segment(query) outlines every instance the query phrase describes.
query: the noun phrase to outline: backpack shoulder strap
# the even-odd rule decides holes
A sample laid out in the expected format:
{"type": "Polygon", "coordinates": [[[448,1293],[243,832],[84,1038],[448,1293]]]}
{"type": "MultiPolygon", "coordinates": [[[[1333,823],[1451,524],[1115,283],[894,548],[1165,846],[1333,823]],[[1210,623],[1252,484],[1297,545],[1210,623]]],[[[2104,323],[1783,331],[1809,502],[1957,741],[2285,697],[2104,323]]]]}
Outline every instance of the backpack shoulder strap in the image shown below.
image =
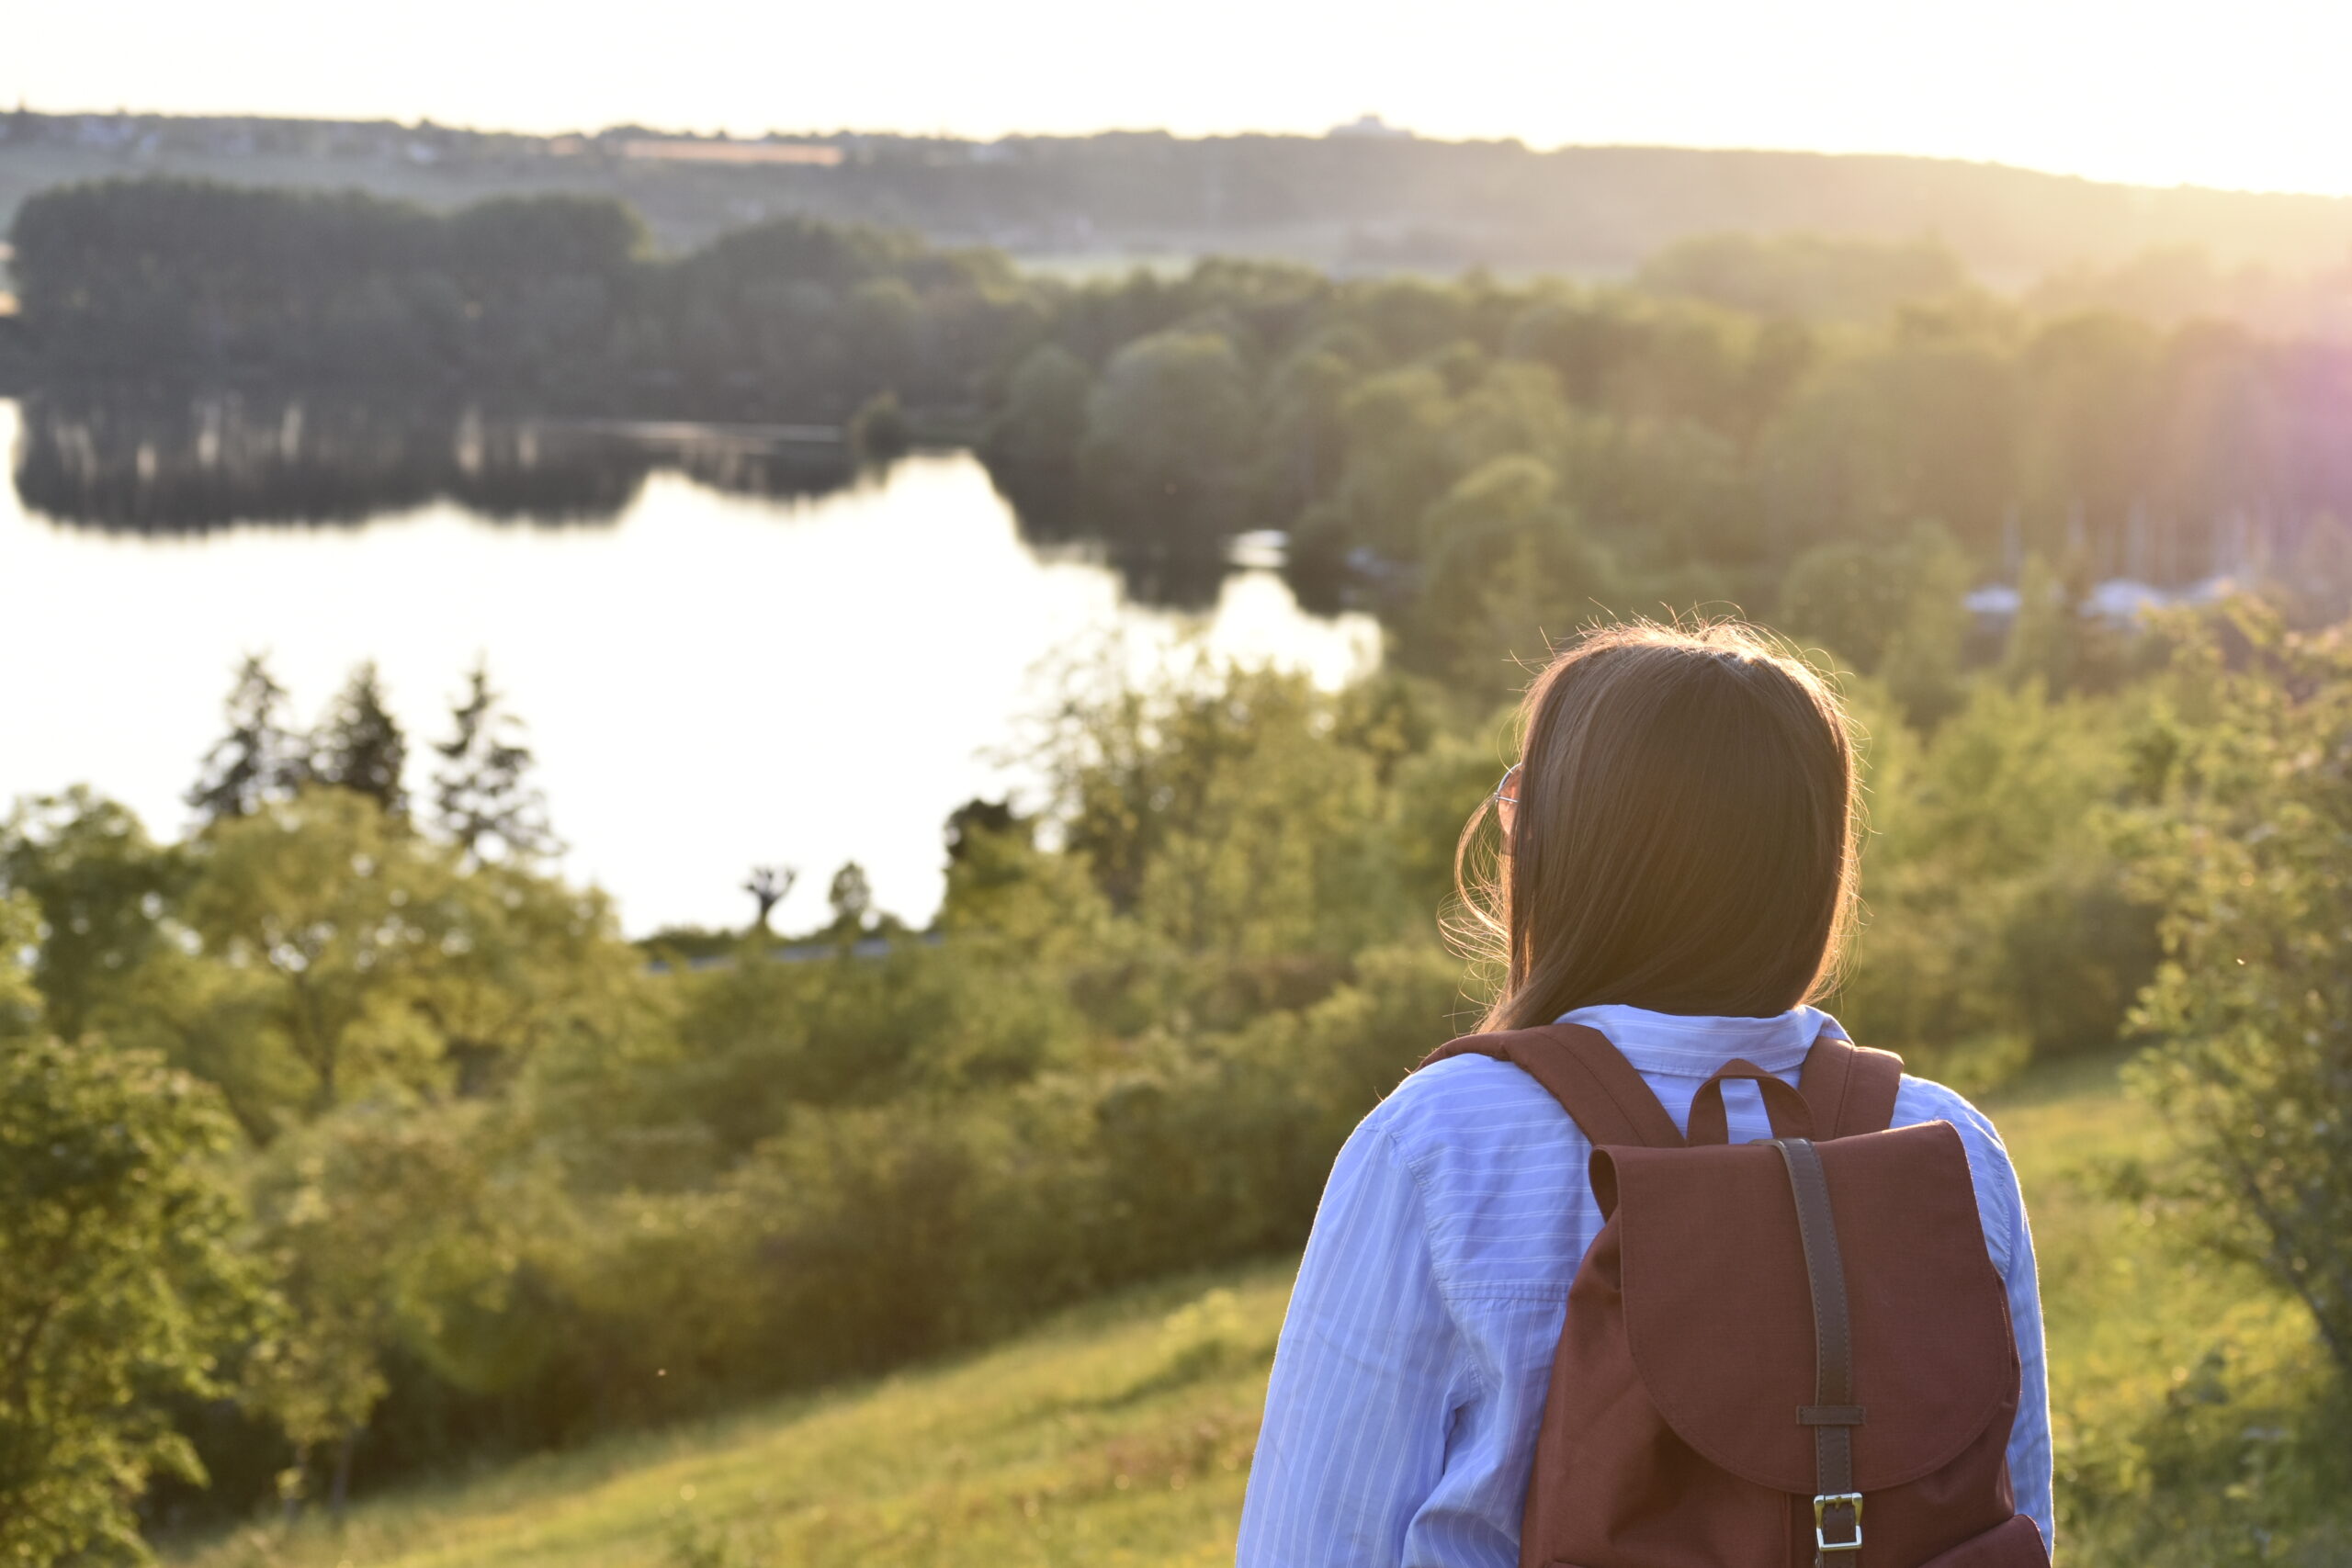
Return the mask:
{"type": "Polygon", "coordinates": [[[1824,1036],[1816,1039],[1804,1062],[1798,1089],[1811,1109],[1817,1139],[1826,1140],[1886,1130],[1891,1124],[1903,1069],[1902,1057],[1893,1053],[1859,1047],[1845,1040],[1824,1036]]]}
{"type": "Polygon", "coordinates": [[[1639,1073],[1600,1032],[1583,1026],[1556,1024],[1539,1028],[1461,1037],[1435,1050],[1419,1066],[1425,1066],[1454,1055],[1479,1055],[1508,1062],[1532,1076],[1558,1102],[1595,1146],[1683,1147],[1684,1138],[1639,1073]]]}

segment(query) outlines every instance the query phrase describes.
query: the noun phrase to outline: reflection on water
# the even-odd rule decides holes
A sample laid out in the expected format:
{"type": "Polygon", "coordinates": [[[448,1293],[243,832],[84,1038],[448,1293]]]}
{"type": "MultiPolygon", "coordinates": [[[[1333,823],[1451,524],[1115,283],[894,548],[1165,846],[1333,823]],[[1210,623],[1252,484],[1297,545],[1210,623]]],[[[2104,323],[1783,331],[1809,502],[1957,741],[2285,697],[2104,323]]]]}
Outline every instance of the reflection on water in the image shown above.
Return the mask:
{"type": "MultiPolygon", "coordinates": [[[[548,418],[310,393],[233,391],[130,394],[113,389],[35,394],[23,400],[14,468],[17,494],[26,508],[64,525],[142,534],[187,534],[252,525],[346,526],[444,502],[488,520],[552,527],[611,525],[631,508],[650,474],[672,471],[721,492],[787,500],[823,498],[869,479],[833,427],[548,418]]],[[[1096,515],[1080,504],[1068,472],[1033,473],[1001,463],[991,476],[1024,537],[1039,547],[1076,546],[1117,571],[1131,599],[1195,612],[1215,607],[1231,561],[1224,536],[1096,515]]]]}
{"type": "Polygon", "coordinates": [[[23,414],[0,401],[0,446],[14,446],[17,487],[0,487],[0,801],[85,780],[130,803],[161,832],[183,825],[179,795],[215,733],[232,664],[245,650],[266,651],[304,716],[314,715],[354,662],[379,660],[398,716],[419,742],[438,736],[465,668],[481,652],[530,728],[571,873],[613,889],[632,931],[669,923],[741,924],[752,908],[737,887],[753,863],[789,862],[806,873],[780,920],[815,924],[831,869],[853,856],[868,866],[882,905],[920,920],[936,904],[944,816],[971,796],[1035,787],[1032,769],[1001,754],[1054,693],[1058,667],[1106,660],[1141,675],[1204,646],[1212,654],[1297,666],[1335,683],[1378,655],[1370,620],[1307,616],[1274,572],[1250,569],[1211,579],[1211,608],[1196,615],[1136,604],[1101,561],[1029,546],[980,465],[965,454],[920,456],[859,482],[838,451],[771,433],[555,427],[453,415],[405,419],[249,400],[130,412],[46,398],[23,414]],[[837,467],[829,484],[812,483],[795,448],[822,450],[837,467]],[[512,518],[594,526],[512,527],[512,518]]]}
{"type": "Polygon", "coordinates": [[[245,523],[346,524],[444,499],[492,519],[553,525],[612,523],[631,503],[650,472],[674,467],[718,489],[765,496],[814,497],[846,488],[856,469],[832,433],[756,427],[719,428],[491,417],[477,411],[301,395],[225,392],[139,397],[109,392],[38,395],[25,400],[14,472],[24,505],[61,522],[106,528],[182,533],[245,523]]]}

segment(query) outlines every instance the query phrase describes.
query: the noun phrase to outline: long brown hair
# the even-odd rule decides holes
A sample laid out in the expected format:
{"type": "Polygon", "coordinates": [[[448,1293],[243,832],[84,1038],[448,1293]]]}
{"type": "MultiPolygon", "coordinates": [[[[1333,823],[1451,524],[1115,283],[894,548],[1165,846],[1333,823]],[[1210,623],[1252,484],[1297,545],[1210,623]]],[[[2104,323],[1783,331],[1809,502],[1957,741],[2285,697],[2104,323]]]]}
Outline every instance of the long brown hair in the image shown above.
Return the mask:
{"type": "Polygon", "coordinates": [[[1505,981],[1482,1026],[1488,1031],[1537,1026],[1581,1006],[1616,1001],[1683,1015],[1772,1016],[1829,988],[1851,924],[1856,888],[1855,772],[1849,726],[1839,701],[1813,670],[1744,625],[1719,621],[1684,628],[1641,623],[1591,630],[1560,650],[1528,690],[1521,710],[1521,761],[1508,782],[1515,804],[1489,875],[1474,878],[1465,869],[1492,801],[1465,828],[1455,864],[1463,899],[1505,966],[1505,981]]]}

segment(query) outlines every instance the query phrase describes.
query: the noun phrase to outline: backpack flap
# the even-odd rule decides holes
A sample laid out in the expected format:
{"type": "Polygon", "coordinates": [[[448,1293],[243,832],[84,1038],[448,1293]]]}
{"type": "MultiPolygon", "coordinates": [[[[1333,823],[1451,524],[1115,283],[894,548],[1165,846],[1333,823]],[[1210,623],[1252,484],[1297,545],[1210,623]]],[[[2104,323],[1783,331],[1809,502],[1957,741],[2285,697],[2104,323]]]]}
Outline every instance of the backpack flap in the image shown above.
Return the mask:
{"type": "MultiPolygon", "coordinates": [[[[1815,1329],[1803,1246],[1787,1170],[1774,1147],[1751,1145],[1674,1149],[1611,1148],[1594,1155],[1594,1187],[1616,1226],[1625,1329],[1635,1368],[1656,1408],[1683,1441],[1715,1466],[1781,1492],[1809,1496],[1815,1487],[1815,1432],[1798,1416],[1815,1399],[1815,1329]]],[[[1845,1266],[1852,1326],[1855,1401],[1864,1415],[1852,1438],[1855,1486],[1865,1493],[1903,1485],[1954,1460],[2017,1395],[2018,1367],[2002,1286],[1984,1247],[1963,1145],[1949,1122],[1931,1122],[1819,1144],[1845,1266]]]]}

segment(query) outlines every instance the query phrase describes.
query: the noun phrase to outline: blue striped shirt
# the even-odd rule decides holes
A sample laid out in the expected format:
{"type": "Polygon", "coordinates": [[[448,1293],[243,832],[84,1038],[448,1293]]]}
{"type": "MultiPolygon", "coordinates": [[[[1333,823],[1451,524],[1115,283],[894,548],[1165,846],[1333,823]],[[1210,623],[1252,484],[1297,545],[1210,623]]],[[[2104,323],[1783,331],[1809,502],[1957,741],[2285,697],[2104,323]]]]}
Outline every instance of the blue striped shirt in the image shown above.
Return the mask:
{"type": "MultiPolygon", "coordinates": [[[[1506,1062],[1464,1055],[1414,1074],[1363,1122],[1340,1156],[1323,1198],[1282,1331],[1239,1532],[1238,1568],[1513,1568],[1532,1453],[1572,1276],[1603,1223],[1587,1178],[1590,1145],[1540,1084],[1506,1062]]],[[[1894,1124],[1950,1121],[1965,1144],[1989,1254],[2005,1280],[2024,1378],[2007,1456],[2018,1504],[2052,1540],[2052,1464],[2041,1322],[2031,1243],[2017,1178],[1993,1124],[1953,1090],[1906,1076],[1895,1103],[1894,1124]]],[[[1810,1007],[1766,1019],[1683,1017],[1610,1005],[1576,1010],[1563,1020],[1600,1029],[1633,1064],[1680,1127],[1698,1088],[1729,1059],[1744,1058],[1793,1084],[1815,1035],[1845,1036],[1832,1017],[1810,1007]]],[[[1771,1135],[1756,1086],[1735,1082],[1725,1095],[1732,1142],[1771,1135]]]]}

